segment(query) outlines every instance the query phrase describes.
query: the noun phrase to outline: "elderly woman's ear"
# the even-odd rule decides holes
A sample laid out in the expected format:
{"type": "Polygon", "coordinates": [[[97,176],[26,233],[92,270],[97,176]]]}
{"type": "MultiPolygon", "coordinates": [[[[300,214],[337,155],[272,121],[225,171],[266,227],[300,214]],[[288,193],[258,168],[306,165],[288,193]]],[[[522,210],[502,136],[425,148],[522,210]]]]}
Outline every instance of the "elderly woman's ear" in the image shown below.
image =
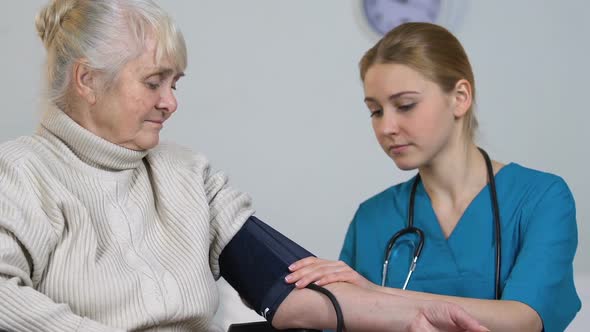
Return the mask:
{"type": "Polygon", "coordinates": [[[75,62],[72,69],[73,75],[72,80],[74,87],[74,89],[78,97],[86,101],[90,105],[94,105],[97,99],[98,79],[98,72],[87,65],[85,61],[80,60],[75,62]]]}

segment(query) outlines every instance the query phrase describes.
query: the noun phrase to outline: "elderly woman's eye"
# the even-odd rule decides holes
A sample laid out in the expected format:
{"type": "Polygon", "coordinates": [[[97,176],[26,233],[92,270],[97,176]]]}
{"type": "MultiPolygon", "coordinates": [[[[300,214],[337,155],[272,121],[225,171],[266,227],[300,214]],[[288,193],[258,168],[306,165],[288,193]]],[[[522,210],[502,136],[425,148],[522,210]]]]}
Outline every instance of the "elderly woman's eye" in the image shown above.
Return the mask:
{"type": "Polygon", "coordinates": [[[160,83],[148,82],[146,84],[148,88],[153,89],[151,90],[155,90],[159,88],[160,87],[160,83]]]}

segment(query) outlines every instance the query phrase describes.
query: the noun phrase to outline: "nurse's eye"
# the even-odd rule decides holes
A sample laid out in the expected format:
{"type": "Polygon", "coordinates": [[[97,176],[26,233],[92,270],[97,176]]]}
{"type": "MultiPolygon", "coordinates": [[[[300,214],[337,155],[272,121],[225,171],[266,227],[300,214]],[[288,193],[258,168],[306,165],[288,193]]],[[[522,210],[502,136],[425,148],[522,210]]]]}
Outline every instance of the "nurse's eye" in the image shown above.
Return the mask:
{"type": "Polygon", "coordinates": [[[407,103],[409,104],[405,104],[397,106],[397,109],[402,112],[406,112],[412,110],[416,105],[416,103],[407,103]]]}
{"type": "Polygon", "coordinates": [[[371,118],[376,117],[381,117],[383,113],[383,110],[381,109],[376,109],[374,110],[370,110],[370,116],[371,118]]]}
{"type": "Polygon", "coordinates": [[[375,117],[379,117],[383,114],[383,110],[381,106],[378,104],[372,101],[366,101],[366,105],[370,113],[370,117],[372,118],[375,117]]]}

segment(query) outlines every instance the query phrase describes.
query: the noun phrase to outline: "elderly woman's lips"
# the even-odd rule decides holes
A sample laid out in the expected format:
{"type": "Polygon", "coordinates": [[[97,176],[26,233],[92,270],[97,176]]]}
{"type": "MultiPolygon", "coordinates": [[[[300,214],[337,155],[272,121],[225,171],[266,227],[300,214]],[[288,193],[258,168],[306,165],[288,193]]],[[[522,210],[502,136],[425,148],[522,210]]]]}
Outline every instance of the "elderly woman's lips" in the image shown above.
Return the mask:
{"type": "Polygon", "coordinates": [[[145,121],[155,123],[160,124],[161,124],[165,121],[163,120],[147,120],[145,121]]]}

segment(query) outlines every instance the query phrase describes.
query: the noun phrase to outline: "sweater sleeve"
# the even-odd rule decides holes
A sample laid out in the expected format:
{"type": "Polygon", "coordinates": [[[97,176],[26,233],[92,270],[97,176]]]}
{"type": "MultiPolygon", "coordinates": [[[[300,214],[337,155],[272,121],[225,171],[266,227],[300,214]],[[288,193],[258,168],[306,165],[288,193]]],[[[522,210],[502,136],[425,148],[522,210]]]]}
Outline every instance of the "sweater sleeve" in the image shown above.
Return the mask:
{"type": "Polygon", "coordinates": [[[219,258],[221,252],[246,221],[254,212],[251,205],[251,199],[248,195],[235,189],[228,185],[228,179],[226,175],[221,172],[213,172],[208,161],[203,157],[199,156],[202,174],[204,181],[204,186],[209,205],[210,227],[210,244],[209,259],[211,270],[216,280],[220,277],[219,258]]]}
{"type": "Polygon", "coordinates": [[[35,287],[41,279],[52,249],[56,244],[58,231],[60,226],[51,224],[43,212],[42,203],[43,196],[35,190],[34,182],[31,177],[27,177],[27,169],[21,166],[16,166],[13,160],[9,160],[11,154],[3,154],[0,158],[0,331],[113,331],[115,330],[74,314],[67,304],[57,304],[45,295],[37,291],[35,287]]]}

